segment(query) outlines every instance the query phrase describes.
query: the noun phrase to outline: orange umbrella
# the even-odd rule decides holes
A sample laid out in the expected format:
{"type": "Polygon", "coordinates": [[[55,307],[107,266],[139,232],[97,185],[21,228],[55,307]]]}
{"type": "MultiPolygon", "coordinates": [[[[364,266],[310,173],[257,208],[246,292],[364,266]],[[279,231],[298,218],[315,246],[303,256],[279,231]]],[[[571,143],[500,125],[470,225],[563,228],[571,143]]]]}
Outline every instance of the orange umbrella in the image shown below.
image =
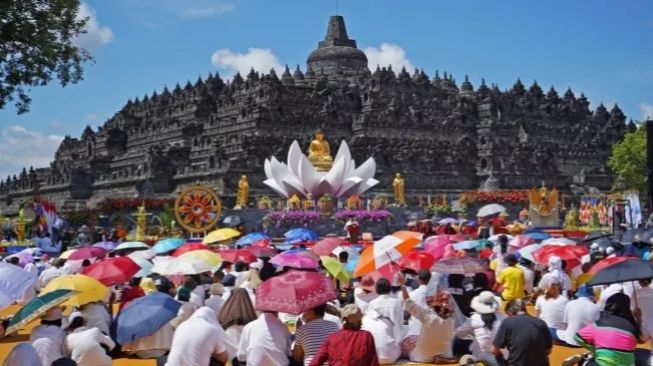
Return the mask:
{"type": "Polygon", "coordinates": [[[388,264],[396,261],[420,243],[422,239],[423,234],[417,232],[405,231],[398,231],[391,235],[386,236],[374,243],[374,245],[364,250],[354,271],[354,277],[358,277],[378,269],[388,264]]]}

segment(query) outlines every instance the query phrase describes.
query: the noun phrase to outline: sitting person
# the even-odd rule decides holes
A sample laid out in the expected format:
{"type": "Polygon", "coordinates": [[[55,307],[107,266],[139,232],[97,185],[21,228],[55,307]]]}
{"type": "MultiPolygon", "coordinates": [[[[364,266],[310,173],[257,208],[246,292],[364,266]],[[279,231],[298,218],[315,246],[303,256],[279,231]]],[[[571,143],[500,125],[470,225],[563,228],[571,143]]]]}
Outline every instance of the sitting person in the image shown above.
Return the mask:
{"type": "Polygon", "coordinates": [[[313,309],[303,312],[302,317],[304,324],[297,329],[295,340],[295,346],[293,350],[293,358],[298,362],[303,362],[304,366],[308,366],[317,352],[328,336],[339,330],[339,325],[324,319],[327,304],[323,304],[313,309]]]}
{"type": "Polygon", "coordinates": [[[475,362],[482,362],[488,366],[498,366],[499,364],[492,352],[492,342],[495,337],[500,326],[505,317],[500,310],[501,298],[496,298],[493,293],[489,291],[485,291],[474,298],[471,303],[473,311],[470,318],[457,329],[455,333],[456,337],[463,338],[471,336],[473,340],[471,347],[472,357],[475,362]]]}
{"type": "Polygon", "coordinates": [[[580,347],[575,338],[576,335],[580,329],[590,324],[599,319],[600,315],[600,306],[592,302],[593,297],[593,293],[591,288],[585,285],[581,285],[574,295],[575,299],[568,302],[565,307],[563,321],[566,325],[566,329],[557,331],[557,337],[562,344],[573,347],[580,347]]]}
{"type": "Polygon", "coordinates": [[[553,280],[549,281],[549,285],[544,294],[538,297],[535,304],[535,315],[546,323],[554,341],[561,341],[557,335],[558,330],[562,330],[566,329],[566,324],[564,320],[565,308],[569,300],[565,296],[561,294],[561,283],[553,280]]]}
{"type": "Polygon", "coordinates": [[[374,309],[368,309],[363,319],[363,324],[361,329],[370,332],[373,336],[379,363],[380,365],[389,364],[393,364],[401,355],[400,339],[395,338],[394,331],[394,323],[387,317],[380,314],[374,309]]]}
{"type": "Polygon", "coordinates": [[[41,318],[41,324],[33,329],[30,335],[30,341],[36,350],[43,365],[49,365],[54,361],[63,357],[66,352],[66,345],[65,343],[66,335],[62,327],[62,311],[61,307],[53,307],[46,312],[41,318]]]}
{"type": "Polygon", "coordinates": [[[67,346],[67,350],[73,360],[80,366],[112,366],[112,359],[107,354],[105,347],[109,351],[115,347],[114,341],[108,336],[104,334],[97,328],[90,328],[86,326],[86,322],[80,312],[75,312],[69,316],[70,321],[67,329],[69,333],[66,339],[67,346]]]}
{"type": "Polygon", "coordinates": [[[247,365],[258,365],[263,366],[267,365],[284,366],[289,364],[289,360],[291,343],[291,337],[286,325],[279,320],[277,313],[265,311],[258,318],[244,326],[238,347],[237,356],[239,362],[246,362],[247,365]]]}

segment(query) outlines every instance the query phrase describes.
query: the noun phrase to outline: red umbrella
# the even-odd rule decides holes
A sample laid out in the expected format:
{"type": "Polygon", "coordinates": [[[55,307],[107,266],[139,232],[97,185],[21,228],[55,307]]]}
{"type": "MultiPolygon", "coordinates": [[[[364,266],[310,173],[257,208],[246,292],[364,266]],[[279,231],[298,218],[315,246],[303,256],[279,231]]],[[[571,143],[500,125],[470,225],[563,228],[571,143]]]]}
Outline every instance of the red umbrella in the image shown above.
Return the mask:
{"type": "Polygon", "coordinates": [[[397,263],[400,267],[412,270],[418,272],[423,269],[428,269],[432,267],[435,262],[435,258],[431,254],[421,251],[417,251],[413,250],[398,260],[397,263]]]}
{"type": "Polygon", "coordinates": [[[274,249],[267,247],[251,246],[244,249],[250,252],[256,256],[257,257],[268,257],[270,258],[276,255],[277,253],[274,249]]]}
{"type": "Polygon", "coordinates": [[[260,285],[256,291],[256,309],[263,311],[282,312],[294,315],[298,315],[307,310],[312,309],[336,298],[336,294],[331,280],[321,273],[310,271],[299,271],[291,270],[285,273],[267,280],[260,285]]]}
{"type": "Polygon", "coordinates": [[[424,251],[430,254],[437,260],[438,260],[444,256],[446,245],[453,243],[448,237],[443,235],[444,236],[434,236],[427,238],[424,242],[424,251]]]}
{"type": "Polygon", "coordinates": [[[269,239],[261,239],[256,241],[250,246],[257,247],[269,247],[271,242],[271,240],[269,239]]]}
{"type": "Polygon", "coordinates": [[[592,266],[588,273],[592,274],[596,274],[598,271],[616,264],[623,262],[627,260],[638,259],[637,257],[609,257],[601,260],[592,266]]]}
{"type": "Polygon", "coordinates": [[[205,244],[199,243],[186,243],[180,247],[175,250],[171,255],[176,257],[188,252],[196,250],[210,250],[210,247],[205,244]]]}
{"type": "Polygon", "coordinates": [[[556,256],[566,261],[573,260],[577,260],[581,257],[589,253],[589,251],[586,247],[578,245],[561,246],[555,245],[544,245],[532,253],[533,257],[537,263],[547,265],[550,257],[556,256]]]}
{"type": "Polygon", "coordinates": [[[317,242],[311,249],[311,250],[319,256],[327,256],[331,255],[335,248],[344,244],[344,240],[338,237],[327,237],[317,242]]]}
{"type": "Polygon", "coordinates": [[[244,249],[236,249],[234,250],[227,250],[219,253],[224,260],[233,263],[240,262],[251,263],[256,261],[256,257],[251,251],[244,249]]]}
{"type": "Polygon", "coordinates": [[[68,258],[70,260],[81,260],[93,258],[97,258],[100,259],[105,257],[107,252],[105,249],[97,247],[84,247],[74,251],[68,258]]]}
{"type": "Polygon", "coordinates": [[[531,236],[525,235],[518,235],[514,237],[509,241],[509,245],[518,248],[522,248],[534,243],[535,241],[531,236]]]}
{"type": "Polygon", "coordinates": [[[82,274],[92,277],[107,286],[118,283],[128,282],[141,268],[138,264],[128,257],[117,257],[106,259],[93,264],[85,268],[82,272],[82,274]]]}

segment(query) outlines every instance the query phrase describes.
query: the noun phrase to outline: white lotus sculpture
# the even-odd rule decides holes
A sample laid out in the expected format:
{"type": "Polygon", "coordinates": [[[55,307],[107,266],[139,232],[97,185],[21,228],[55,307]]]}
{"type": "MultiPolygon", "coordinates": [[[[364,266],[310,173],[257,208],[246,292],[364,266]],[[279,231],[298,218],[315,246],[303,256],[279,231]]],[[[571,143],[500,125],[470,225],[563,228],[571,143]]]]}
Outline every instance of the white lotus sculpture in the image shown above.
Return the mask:
{"type": "Polygon", "coordinates": [[[379,183],[374,177],[376,169],[376,164],[373,158],[370,158],[357,168],[345,141],[341,142],[333,164],[329,171],[321,172],[317,170],[303,153],[298,142],[293,140],[288,153],[287,164],[278,161],[274,156],[266,160],[264,166],[265,173],[267,178],[264,183],[279,194],[287,198],[296,194],[305,197],[310,193],[314,199],[327,194],[334,197],[346,197],[354,195],[360,195],[379,183]]]}

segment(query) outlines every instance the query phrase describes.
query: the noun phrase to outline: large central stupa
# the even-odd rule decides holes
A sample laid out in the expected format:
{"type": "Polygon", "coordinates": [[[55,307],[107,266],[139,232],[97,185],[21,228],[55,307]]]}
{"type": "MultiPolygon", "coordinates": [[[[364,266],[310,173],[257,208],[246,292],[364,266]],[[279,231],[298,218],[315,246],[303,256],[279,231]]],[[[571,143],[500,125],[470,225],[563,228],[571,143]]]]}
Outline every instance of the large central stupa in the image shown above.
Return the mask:
{"type": "Polygon", "coordinates": [[[50,167],[25,170],[0,182],[0,208],[5,213],[15,212],[21,202],[36,196],[46,197],[60,205],[72,201],[93,204],[105,198],[132,197],[170,197],[181,187],[203,181],[217,188],[219,194],[228,199],[236,194],[238,177],[248,174],[252,196],[273,195],[272,189],[265,185],[264,161],[271,156],[286,156],[289,146],[297,139],[299,146],[308,146],[316,129],[323,129],[331,141],[346,141],[352,160],[360,162],[372,157],[376,162],[376,184],[371,194],[390,192],[392,177],[397,172],[404,172],[407,196],[479,189],[521,189],[546,184],[564,191],[594,188],[605,191],[611,188],[612,178],[606,166],[611,147],[628,130],[625,117],[617,105],[608,110],[603,104],[590,111],[588,98],[569,89],[560,95],[552,86],[545,92],[536,81],[527,87],[519,79],[507,90],[483,81],[475,88],[465,75],[457,81],[451,73],[435,71],[430,78],[424,70],[394,70],[387,65],[373,65],[374,72],[368,69],[366,56],[349,37],[342,16],[330,17],[326,36],[308,58],[306,71],[286,69],[262,74],[255,71],[225,81],[216,74],[168,87],[151,94],[130,99],[117,113],[96,130],[88,126],[79,137],[67,136],[60,145],[50,167]]]}

